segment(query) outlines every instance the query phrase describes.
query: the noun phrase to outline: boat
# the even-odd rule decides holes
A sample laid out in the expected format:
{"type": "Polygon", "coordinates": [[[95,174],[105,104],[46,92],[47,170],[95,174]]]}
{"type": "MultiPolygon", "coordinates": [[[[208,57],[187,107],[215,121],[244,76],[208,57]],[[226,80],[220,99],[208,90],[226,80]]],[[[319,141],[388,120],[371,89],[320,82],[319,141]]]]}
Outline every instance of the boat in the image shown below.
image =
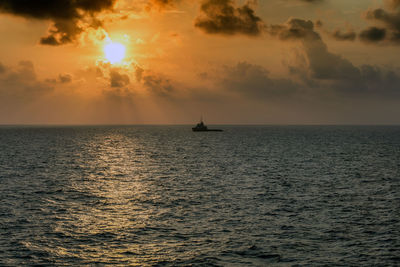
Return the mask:
{"type": "Polygon", "coordinates": [[[224,130],[218,129],[208,129],[208,128],[201,119],[199,123],[194,127],[191,129],[195,132],[206,132],[210,131],[217,132],[221,132],[224,130]]]}

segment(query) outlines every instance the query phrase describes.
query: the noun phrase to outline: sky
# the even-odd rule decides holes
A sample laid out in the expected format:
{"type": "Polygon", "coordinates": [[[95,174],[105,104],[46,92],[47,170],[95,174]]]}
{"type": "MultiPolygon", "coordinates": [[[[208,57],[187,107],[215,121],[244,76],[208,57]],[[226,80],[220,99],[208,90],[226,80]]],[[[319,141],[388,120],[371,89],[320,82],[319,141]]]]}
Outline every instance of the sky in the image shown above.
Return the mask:
{"type": "Polygon", "coordinates": [[[400,124],[400,0],[127,0],[43,0],[37,1],[1,0],[0,8],[0,124],[196,124],[201,115],[208,124],[400,124]]]}

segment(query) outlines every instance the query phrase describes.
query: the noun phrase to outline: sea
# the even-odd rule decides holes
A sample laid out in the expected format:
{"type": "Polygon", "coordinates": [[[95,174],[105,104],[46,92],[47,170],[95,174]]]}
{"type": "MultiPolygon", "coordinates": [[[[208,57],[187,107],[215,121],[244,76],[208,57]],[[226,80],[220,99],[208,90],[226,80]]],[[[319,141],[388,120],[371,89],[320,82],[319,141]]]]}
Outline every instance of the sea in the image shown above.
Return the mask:
{"type": "Polygon", "coordinates": [[[0,126],[0,266],[312,266],[400,266],[400,126],[218,126],[224,132],[191,132],[191,126],[0,126]]]}

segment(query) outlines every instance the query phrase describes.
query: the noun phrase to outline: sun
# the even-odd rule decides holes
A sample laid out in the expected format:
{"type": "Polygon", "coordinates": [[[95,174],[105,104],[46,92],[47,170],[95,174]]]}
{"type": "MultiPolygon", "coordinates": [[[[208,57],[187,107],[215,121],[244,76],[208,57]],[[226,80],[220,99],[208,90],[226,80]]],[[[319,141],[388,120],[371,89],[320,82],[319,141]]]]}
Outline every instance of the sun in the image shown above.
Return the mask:
{"type": "Polygon", "coordinates": [[[119,63],[124,59],[126,50],[125,46],[123,44],[116,42],[110,42],[106,44],[103,49],[104,49],[105,58],[112,64],[119,63]]]}

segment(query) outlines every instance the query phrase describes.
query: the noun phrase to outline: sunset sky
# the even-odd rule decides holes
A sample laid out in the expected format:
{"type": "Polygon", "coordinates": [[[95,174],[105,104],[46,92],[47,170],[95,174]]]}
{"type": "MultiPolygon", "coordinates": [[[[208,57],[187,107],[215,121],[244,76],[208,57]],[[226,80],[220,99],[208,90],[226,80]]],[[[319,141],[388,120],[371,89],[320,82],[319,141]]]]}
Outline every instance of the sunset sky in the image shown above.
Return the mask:
{"type": "Polygon", "coordinates": [[[45,0],[36,1],[0,0],[0,124],[195,124],[202,114],[206,123],[214,124],[400,124],[400,0],[260,0],[256,1],[222,0],[45,0]]]}

